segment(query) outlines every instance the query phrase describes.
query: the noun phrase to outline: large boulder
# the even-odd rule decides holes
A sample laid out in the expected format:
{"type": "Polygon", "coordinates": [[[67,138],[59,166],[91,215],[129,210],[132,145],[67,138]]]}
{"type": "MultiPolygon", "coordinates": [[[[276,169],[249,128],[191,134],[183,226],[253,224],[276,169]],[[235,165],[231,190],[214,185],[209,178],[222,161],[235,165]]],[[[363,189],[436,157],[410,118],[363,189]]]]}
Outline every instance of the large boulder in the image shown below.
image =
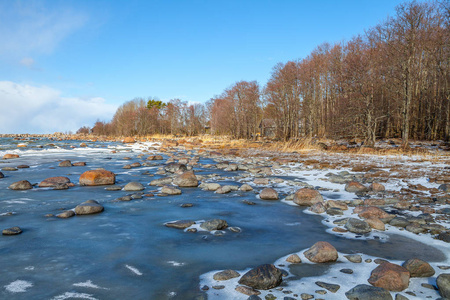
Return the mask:
{"type": "Polygon", "coordinates": [[[302,188],[295,192],[293,201],[297,204],[303,206],[311,206],[319,202],[323,203],[324,201],[322,195],[317,191],[313,189],[306,188],[302,188]]]}
{"type": "Polygon", "coordinates": [[[345,191],[353,193],[358,193],[365,192],[369,191],[367,190],[369,189],[360,183],[355,181],[350,181],[352,182],[347,183],[345,187],[345,191]]]}
{"type": "Polygon", "coordinates": [[[32,189],[32,187],[33,187],[29,181],[25,180],[23,180],[16,182],[12,183],[9,187],[9,189],[14,190],[25,190],[32,189]]]}
{"type": "Polygon", "coordinates": [[[320,242],[315,243],[311,248],[304,252],[305,257],[309,260],[313,262],[318,263],[333,262],[337,260],[338,256],[337,250],[330,243],[322,241],[318,241],[320,242]]]}
{"type": "Polygon", "coordinates": [[[56,176],[58,177],[53,177],[47,178],[40,183],[39,186],[40,187],[55,187],[66,184],[70,183],[70,179],[68,177],[60,176],[56,176]]]}
{"type": "Polygon", "coordinates": [[[261,200],[277,200],[279,199],[277,191],[271,188],[264,188],[260,193],[259,195],[261,200]]]}
{"type": "Polygon", "coordinates": [[[393,299],[390,293],[390,292],[383,288],[377,287],[372,286],[364,284],[360,284],[345,293],[346,297],[351,300],[391,300],[393,299]]]}
{"type": "Polygon", "coordinates": [[[80,185],[85,186],[111,185],[115,184],[115,175],[113,172],[105,170],[99,169],[97,170],[93,170],[87,171],[81,174],[79,181],[80,185]]]}
{"type": "Polygon", "coordinates": [[[177,176],[173,181],[174,184],[180,187],[197,187],[199,183],[193,171],[187,171],[177,176]]]}
{"type": "Polygon", "coordinates": [[[443,273],[445,274],[440,274],[437,278],[436,282],[439,289],[439,291],[441,295],[444,299],[450,299],[450,273],[443,273]]]}
{"type": "Polygon", "coordinates": [[[94,200],[88,200],[75,207],[75,213],[78,215],[83,215],[96,214],[102,212],[104,209],[104,207],[94,200]]]}
{"type": "Polygon", "coordinates": [[[371,276],[367,281],[374,286],[379,287],[386,289],[390,291],[402,291],[409,287],[410,272],[405,268],[401,266],[387,262],[383,262],[371,272],[371,276]]]}
{"type": "Polygon", "coordinates": [[[226,221],[221,219],[211,219],[213,220],[208,220],[204,222],[200,225],[200,227],[208,231],[219,230],[224,229],[228,227],[228,225],[226,221]]]}
{"type": "Polygon", "coordinates": [[[349,231],[353,233],[359,234],[363,234],[371,232],[371,228],[369,224],[366,222],[365,221],[354,218],[349,218],[346,223],[345,226],[345,228],[349,231]]]}
{"type": "Polygon", "coordinates": [[[239,281],[239,283],[256,289],[261,289],[266,290],[277,287],[281,284],[282,280],[282,272],[272,264],[264,264],[253,269],[244,274],[239,281]]]}
{"type": "Polygon", "coordinates": [[[417,258],[411,258],[413,259],[409,259],[402,264],[403,267],[407,269],[410,273],[411,278],[412,277],[430,277],[434,275],[435,271],[431,265],[425,261],[422,260],[417,258]]]}
{"type": "Polygon", "coordinates": [[[123,189],[126,191],[141,191],[145,189],[145,188],[141,183],[137,182],[129,182],[128,185],[127,183],[123,189]]]}

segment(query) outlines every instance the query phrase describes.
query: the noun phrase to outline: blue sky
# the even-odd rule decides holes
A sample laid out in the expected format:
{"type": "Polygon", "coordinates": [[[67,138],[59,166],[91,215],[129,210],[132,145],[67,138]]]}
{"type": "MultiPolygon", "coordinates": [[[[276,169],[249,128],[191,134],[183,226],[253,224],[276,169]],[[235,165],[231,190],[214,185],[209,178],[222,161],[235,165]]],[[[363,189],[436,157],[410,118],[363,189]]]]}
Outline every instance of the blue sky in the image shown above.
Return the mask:
{"type": "Polygon", "coordinates": [[[22,1],[0,0],[0,102],[4,108],[0,117],[10,125],[0,125],[0,133],[13,132],[33,132],[74,131],[82,125],[92,125],[96,119],[110,120],[116,108],[123,103],[136,97],[157,97],[163,100],[178,98],[187,101],[204,103],[238,80],[256,80],[262,86],[266,83],[275,64],[305,57],[317,46],[324,42],[332,43],[345,41],[395,14],[395,6],[403,2],[395,0],[359,1],[355,0],[313,1],[235,1],[231,0],[189,1],[112,1],[76,0],[22,1]]]}

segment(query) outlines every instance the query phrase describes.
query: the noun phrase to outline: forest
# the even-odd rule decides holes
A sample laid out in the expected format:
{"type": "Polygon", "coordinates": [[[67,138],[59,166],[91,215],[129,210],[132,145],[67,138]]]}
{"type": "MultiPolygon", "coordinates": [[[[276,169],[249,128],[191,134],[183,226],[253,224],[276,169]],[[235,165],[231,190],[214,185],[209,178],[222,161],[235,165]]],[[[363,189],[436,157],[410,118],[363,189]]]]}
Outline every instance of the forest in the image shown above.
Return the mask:
{"type": "Polygon", "coordinates": [[[397,6],[395,15],[347,41],[332,44],[324,43],[316,47],[307,57],[274,65],[269,81],[263,87],[257,81],[238,81],[204,104],[190,104],[177,98],[166,102],[151,98],[137,98],[125,103],[118,108],[112,120],[108,122],[97,121],[92,128],[82,126],[77,133],[90,133],[95,135],[140,136],[155,134],[185,135],[189,136],[207,133],[214,135],[227,135],[239,139],[253,139],[262,136],[285,141],[307,137],[334,139],[362,139],[366,145],[373,145],[377,139],[400,138],[405,147],[409,140],[450,140],[450,2],[445,0],[429,2],[407,2],[397,6]]]}

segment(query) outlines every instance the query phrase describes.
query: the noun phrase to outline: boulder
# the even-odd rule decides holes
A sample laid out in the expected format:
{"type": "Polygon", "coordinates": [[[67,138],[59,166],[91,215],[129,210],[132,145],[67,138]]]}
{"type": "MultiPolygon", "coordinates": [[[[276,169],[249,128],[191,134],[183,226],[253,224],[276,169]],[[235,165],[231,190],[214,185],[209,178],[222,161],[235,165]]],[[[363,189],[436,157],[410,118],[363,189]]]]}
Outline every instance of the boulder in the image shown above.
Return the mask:
{"type": "Polygon", "coordinates": [[[226,186],[222,186],[215,191],[215,193],[220,194],[225,194],[231,192],[231,190],[232,190],[230,185],[224,185],[226,186]]]}
{"type": "Polygon", "coordinates": [[[0,174],[0,178],[4,178],[4,175],[1,171],[0,174]]]}
{"type": "Polygon", "coordinates": [[[355,181],[351,181],[347,183],[345,187],[345,191],[353,193],[358,193],[365,192],[369,191],[367,190],[369,189],[360,183],[355,181]]]}
{"type": "Polygon", "coordinates": [[[160,155],[153,155],[151,156],[150,156],[146,159],[149,160],[163,160],[163,157],[160,155]]]}
{"type": "Polygon", "coordinates": [[[450,299],[450,273],[442,273],[444,274],[440,274],[437,278],[436,283],[438,287],[439,291],[441,295],[444,299],[450,299]]]}
{"type": "Polygon", "coordinates": [[[402,291],[409,287],[410,272],[405,268],[401,266],[387,262],[384,262],[377,267],[372,271],[368,282],[374,286],[379,287],[386,289],[390,291],[402,291]]]}
{"type": "Polygon", "coordinates": [[[173,181],[174,184],[180,187],[197,187],[199,183],[193,171],[187,171],[177,176],[173,181]]]}
{"type": "Polygon", "coordinates": [[[260,193],[259,195],[260,199],[265,200],[279,200],[277,191],[271,188],[264,188],[260,193]]]}
{"type": "Polygon", "coordinates": [[[376,218],[371,218],[364,220],[367,222],[371,228],[382,231],[385,231],[385,225],[380,219],[376,218]]]}
{"type": "Polygon", "coordinates": [[[244,191],[244,192],[248,191],[252,191],[254,189],[248,184],[243,184],[239,189],[240,191],[244,191]]]}
{"type": "Polygon", "coordinates": [[[269,183],[269,179],[267,178],[255,178],[253,182],[254,184],[263,185],[268,185],[269,183]]]}
{"type": "Polygon", "coordinates": [[[14,159],[19,158],[19,155],[15,154],[5,154],[3,157],[3,159],[14,159]]]}
{"type": "Polygon", "coordinates": [[[137,182],[129,182],[129,183],[125,185],[123,189],[126,191],[141,191],[145,189],[145,188],[141,183],[137,182]]]}
{"type": "Polygon", "coordinates": [[[360,284],[345,293],[346,297],[351,300],[393,300],[392,296],[391,296],[390,292],[383,288],[377,287],[372,286],[364,284],[360,284]]]}
{"type": "Polygon", "coordinates": [[[239,283],[256,289],[261,289],[266,290],[277,287],[281,284],[282,280],[282,272],[272,264],[264,264],[266,265],[261,265],[249,271],[240,278],[239,283]]]}
{"type": "Polygon", "coordinates": [[[132,137],[126,137],[125,139],[124,137],[123,143],[134,143],[137,141],[132,137]]]}
{"type": "Polygon", "coordinates": [[[75,216],[75,212],[71,210],[66,210],[68,211],[65,211],[57,215],[56,216],[56,217],[61,218],[69,218],[75,216]]]}
{"type": "Polygon", "coordinates": [[[171,184],[173,180],[171,177],[163,177],[165,178],[161,178],[153,180],[148,184],[151,186],[161,186],[169,184],[171,184]]]}
{"type": "Polygon", "coordinates": [[[72,167],[72,164],[70,160],[65,160],[61,162],[60,162],[58,166],[61,167],[72,167]]]}
{"type": "Polygon", "coordinates": [[[12,183],[9,187],[9,189],[14,190],[25,190],[32,189],[33,187],[29,181],[25,180],[23,180],[16,182],[12,183]]]}
{"type": "Polygon", "coordinates": [[[320,281],[316,281],[315,284],[333,293],[335,293],[340,289],[340,285],[328,283],[320,281]]]}
{"type": "Polygon", "coordinates": [[[346,203],[342,201],[329,200],[327,201],[326,202],[326,206],[329,208],[338,208],[344,211],[344,210],[348,210],[348,207],[346,203]]]}
{"type": "Polygon", "coordinates": [[[316,203],[320,202],[323,203],[324,201],[322,195],[317,191],[313,189],[306,188],[302,188],[295,192],[293,202],[299,205],[306,206],[311,206],[316,203]]]}
{"type": "Polygon", "coordinates": [[[47,178],[40,183],[39,186],[40,187],[57,187],[57,186],[70,183],[70,179],[68,177],[60,176],[56,176],[58,177],[53,177],[47,178]]]}
{"type": "Polygon", "coordinates": [[[371,231],[371,228],[367,222],[354,218],[349,218],[347,221],[346,225],[345,223],[345,228],[349,231],[353,233],[359,234],[363,234],[368,233],[371,231]]]}
{"type": "Polygon", "coordinates": [[[256,295],[261,295],[261,292],[250,287],[240,285],[235,288],[235,290],[245,295],[250,296],[247,300],[260,300],[261,298],[256,295]]]}
{"type": "Polygon", "coordinates": [[[2,233],[4,235],[17,235],[22,233],[22,231],[20,227],[15,226],[15,227],[8,228],[3,230],[2,233]]]}
{"type": "Polygon", "coordinates": [[[187,171],[187,169],[186,165],[178,163],[168,163],[164,168],[165,171],[172,173],[180,173],[187,171]]]}
{"type": "Polygon", "coordinates": [[[361,217],[366,219],[371,218],[377,218],[381,219],[393,217],[393,215],[389,214],[383,210],[375,206],[358,206],[354,208],[353,212],[357,214],[361,217]]]}
{"type": "Polygon", "coordinates": [[[228,225],[226,221],[221,219],[211,219],[213,220],[208,220],[204,222],[199,226],[207,231],[220,230],[224,229],[228,227],[228,225]]]}
{"type": "Polygon", "coordinates": [[[71,165],[73,166],[86,166],[86,162],[76,162],[71,165]]]}
{"type": "Polygon", "coordinates": [[[370,185],[369,189],[374,192],[384,192],[385,190],[385,186],[379,183],[374,182],[370,185]]]}
{"type": "Polygon", "coordinates": [[[389,223],[390,225],[398,227],[402,227],[404,228],[410,224],[410,223],[406,218],[402,217],[394,217],[389,223]]]}
{"type": "Polygon", "coordinates": [[[304,252],[305,257],[309,260],[313,262],[318,263],[333,262],[337,260],[338,256],[337,250],[333,247],[330,243],[322,241],[318,241],[320,242],[315,243],[311,248],[304,252]]]}
{"type": "Polygon", "coordinates": [[[290,263],[297,264],[302,262],[301,258],[296,254],[293,254],[289,256],[286,259],[286,261],[290,263]]]}
{"type": "Polygon", "coordinates": [[[323,203],[321,202],[317,202],[319,203],[316,203],[311,206],[310,206],[308,210],[315,213],[320,214],[325,212],[325,207],[323,203]]]}
{"type": "Polygon", "coordinates": [[[216,183],[202,183],[199,187],[203,189],[203,190],[214,191],[215,191],[220,188],[220,184],[216,183]]]}
{"type": "Polygon", "coordinates": [[[78,215],[86,215],[99,213],[103,211],[104,211],[104,207],[94,200],[88,200],[75,207],[75,213],[78,215]]]}
{"type": "Polygon", "coordinates": [[[171,186],[163,186],[160,192],[164,194],[171,195],[179,195],[183,192],[181,190],[171,186]]]}
{"type": "Polygon", "coordinates": [[[85,186],[90,186],[109,185],[113,185],[115,182],[115,175],[113,172],[105,170],[99,169],[97,170],[93,170],[87,171],[81,174],[79,181],[80,185],[85,186]]]}
{"type": "Polygon", "coordinates": [[[409,259],[402,264],[403,267],[407,269],[410,273],[411,278],[412,277],[430,277],[434,275],[435,271],[431,265],[425,261],[422,260],[417,258],[411,258],[413,259],[409,259]]]}
{"type": "Polygon", "coordinates": [[[228,269],[220,272],[218,272],[213,275],[213,279],[219,281],[223,281],[238,277],[241,275],[237,272],[233,270],[228,269]]]}
{"type": "Polygon", "coordinates": [[[355,254],[352,254],[348,255],[343,256],[348,260],[353,263],[360,263],[362,262],[362,258],[361,255],[355,254]]]}
{"type": "Polygon", "coordinates": [[[195,224],[195,222],[191,220],[176,220],[178,221],[174,221],[163,224],[167,227],[179,229],[185,229],[195,224]]]}

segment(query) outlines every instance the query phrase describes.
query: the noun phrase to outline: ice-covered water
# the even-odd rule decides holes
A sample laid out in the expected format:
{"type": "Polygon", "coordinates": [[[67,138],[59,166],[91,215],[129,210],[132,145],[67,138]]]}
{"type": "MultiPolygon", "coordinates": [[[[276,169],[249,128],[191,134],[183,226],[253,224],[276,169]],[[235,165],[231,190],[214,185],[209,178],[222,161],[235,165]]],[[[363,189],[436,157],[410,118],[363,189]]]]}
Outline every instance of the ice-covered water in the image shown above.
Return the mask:
{"type": "MultiPolygon", "coordinates": [[[[0,236],[0,299],[191,299],[201,293],[199,289],[200,276],[210,271],[230,268],[239,270],[265,263],[271,263],[283,256],[309,247],[317,241],[329,241],[342,253],[361,253],[389,259],[405,259],[413,256],[432,261],[442,261],[445,255],[435,248],[401,236],[396,236],[384,240],[348,239],[327,233],[321,216],[305,214],[302,208],[288,205],[280,201],[260,201],[254,192],[234,192],[224,195],[195,188],[183,188],[183,195],[164,197],[149,197],[123,202],[114,200],[130,193],[125,191],[108,191],[103,187],[83,187],[78,185],[79,175],[88,169],[102,168],[115,172],[118,186],[136,180],[146,186],[144,193],[149,193],[157,189],[146,184],[159,177],[141,174],[147,172],[153,175],[159,166],[122,169],[124,165],[143,161],[152,151],[141,159],[137,156],[150,145],[137,144],[133,146],[111,143],[89,143],[87,148],[79,147],[80,141],[54,141],[39,139],[26,142],[27,148],[17,148],[18,140],[0,139],[0,157],[7,153],[18,153],[20,159],[0,160],[0,169],[25,164],[31,167],[14,171],[3,171],[5,178],[0,179],[0,230],[18,225],[24,232],[16,236],[0,236]],[[225,219],[229,225],[241,228],[240,234],[225,230],[225,234],[219,236],[206,232],[191,233],[165,227],[164,223],[175,220],[205,220],[214,218],[225,219]],[[77,185],[67,190],[56,190],[40,188],[24,191],[8,190],[9,184],[24,179],[36,184],[52,176],[66,176],[77,185]],[[106,209],[101,214],[63,219],[44,217],[72,208],[89,199],[98,200],[106,209]],[[75,162],[83,161],[88,164],[84,167],[58,168],[59,161],[68,159],[75,162]],[[184,208],[179,206],[185,202],[193,203],[194,207],[184,208]],[[257,202],[252,206],[244,204],[242,200],[257,202]]],[[[211,173],[205,170],[194,168],[198,175],[211,173]]],[[[201,158],[200,163],[214,163],[210,158],[201,158]]],[[[220,169],[213,173],[224,174],[220,169]]]]}

